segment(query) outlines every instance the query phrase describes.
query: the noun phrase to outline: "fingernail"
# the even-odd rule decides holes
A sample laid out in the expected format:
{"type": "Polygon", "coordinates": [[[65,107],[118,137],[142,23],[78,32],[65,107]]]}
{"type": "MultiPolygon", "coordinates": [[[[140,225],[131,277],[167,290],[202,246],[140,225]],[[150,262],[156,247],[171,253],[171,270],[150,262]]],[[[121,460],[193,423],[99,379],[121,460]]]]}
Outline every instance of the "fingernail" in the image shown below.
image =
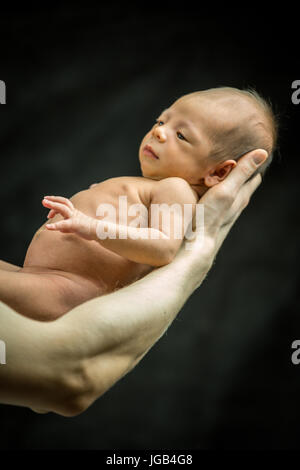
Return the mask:
{"type": "Polygon", "coordinates": [[[267,156],[267,152],[261,153],[262,152],[255,154],[253,157],[253,159],[256,165],[258,165],[262,163],[262,162],[266,160],[267,156]]]}

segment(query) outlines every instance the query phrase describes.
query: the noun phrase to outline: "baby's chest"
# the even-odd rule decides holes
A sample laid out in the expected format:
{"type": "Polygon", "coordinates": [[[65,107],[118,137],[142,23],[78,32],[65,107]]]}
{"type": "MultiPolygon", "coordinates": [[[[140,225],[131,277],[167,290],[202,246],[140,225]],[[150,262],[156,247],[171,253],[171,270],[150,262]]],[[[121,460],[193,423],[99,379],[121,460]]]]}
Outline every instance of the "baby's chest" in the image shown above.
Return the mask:
{"type": "Polygon", "coordinates": [[[95,208],[95,216],[100,220],[105,220],[116,224],[137,227],[148,227],[148,215],[150,203],[150,197],[146,197],[138,191],[138,188],[130,188],[126,187],[121,188],[106,195],[106,197],[100,198],[96,207],[95,208]]]}

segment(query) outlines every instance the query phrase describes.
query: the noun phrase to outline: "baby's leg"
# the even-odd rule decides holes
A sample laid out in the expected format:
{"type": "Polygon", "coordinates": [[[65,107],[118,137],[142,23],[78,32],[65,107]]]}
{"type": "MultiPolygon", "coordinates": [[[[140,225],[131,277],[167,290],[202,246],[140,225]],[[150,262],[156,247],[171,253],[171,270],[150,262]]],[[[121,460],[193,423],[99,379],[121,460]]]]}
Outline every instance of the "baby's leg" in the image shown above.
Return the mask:
{"type": "Polygon", "coordinates": [[[45,321],[49,321],[54,320],[66,313],[72,307],[70,304],[70,293],[68,287],[67,280],[62,278],[45,274],[25,273],[21,271],[17,272],[0,270],[0,300],[19,313],[36,320],[45,321]]]}

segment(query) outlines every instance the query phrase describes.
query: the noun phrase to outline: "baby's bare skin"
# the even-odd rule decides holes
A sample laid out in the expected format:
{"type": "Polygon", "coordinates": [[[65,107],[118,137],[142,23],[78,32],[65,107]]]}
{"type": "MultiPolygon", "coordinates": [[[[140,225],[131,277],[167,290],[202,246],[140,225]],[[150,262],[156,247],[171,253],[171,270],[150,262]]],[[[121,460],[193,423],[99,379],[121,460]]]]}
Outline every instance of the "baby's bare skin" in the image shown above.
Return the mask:
{"type": "MultiPolygon", "coordinates": [[[[0,269],[0,299],[15,310],[29,317],[41,320],[53,320],[87,300],[113,291],[131,283],[147,274],[157,266],[169,263],[179,248],[182,240],[166,239],[166,234],[159,231],[163,236],[158,240],[140,240],[119,238],[102,241],[95,237],[84,239],[86,232],[61,233],[63,218],[67,218],[67,225],[71,221],[72,215],[78,212],[95,219],[97,208],[101,203],[108,203],[116,208],[116,222],[119,218],[119,196],[127,195],[127,207],[139,203],[149,208],[151,204],[191,204],[195,205],[208,188],[222,181],[236,165],[236,161],[231,159],[218,162],[209,157],[213,147],[208,131],[215,128],[217,115],[222,122],[217,122],[217,127],[234,128],[241,124],[241,115],[247,124],[250,113],[255,122],[259,120],[257,108],[254,112],[248,101],[243,102],[237,113],[235,107],[224,107],[221,101],[212,99],[206,94],[199,96],[193,93],[177,100],[169,109],[163,111],[152,128],[145,136],[140,146],[139,157],[143,177],[123,177],[109,179],[85,191],[79,192],[66,202],[65,208],[51,219],[52,227],[46,226],[47,222],[37,231],[28,249],[23,267],[17,271],[0,269]]],[[[50,196],[42,204],[52,210],[56,202],[50,196]]],[[[128,224],[136,217],[127,215],[128,224]]],[[[147,228],[151,228],[150,217],[147,228]]],[[[56,200],[57,208],[60,201],[56,200]]]]}
{"type": "MultiPolygon", "coordinates": [[[[23,267],[17,272],[0,271],[1,284],[0,291],[0,296],[3,301],[20,313],[38,320],[54,320],[74,307],[89,299],[111,292],[135,281],[153,270],[153,266],[133,262],[105,248],[95,241],[87,241],[73,234],[50,231],[45,228],[47,220],[35,234],[28,248],[23,267]]],[[[127,196],[128,209],[131,204],[140,203],[148,207],[150,202],[150,192],[154,181],[141,177],[121,177],[107,180],[100,183],[90,189],[77,193],[70,199],[75,207],[85,214],[95,218],[97,208],[100,203],[109,203],[115,207],[117,220],[119,215],[118,208],[120,195],[127,196]]],[[[56,215],[50,222],[63,219],[60,215],[56,215]]],[[[128,224],[134,217],[128,215],[128,224]]]]}

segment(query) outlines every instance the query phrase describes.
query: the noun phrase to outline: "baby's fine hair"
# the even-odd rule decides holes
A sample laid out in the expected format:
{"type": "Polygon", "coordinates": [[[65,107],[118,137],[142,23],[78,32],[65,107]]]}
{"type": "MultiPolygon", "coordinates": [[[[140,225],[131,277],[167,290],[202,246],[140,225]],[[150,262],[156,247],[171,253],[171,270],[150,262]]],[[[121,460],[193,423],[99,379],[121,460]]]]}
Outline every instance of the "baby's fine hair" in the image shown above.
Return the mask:
{"type": "Polygon", "coordinates": [[[270,165],[277,146],[278,136],[278,128],[279,126],[278,117],[273,110],[273,107],[270,101],[264,98],[254,89],[250,87],[244,89],[240,89],[231,87],[219,87],[201,91],[199,93],[210,94],[214,96],[234,97],[247,99],[249,103],[253,103],[256,110],[261,111],[263,118],[251,125],[247,122],[229,129],[225,126],[220,126],[216,129],[210,130],[210,136],[212,144],[212,149],[210,155],[211,158],[218,162],[224,161],[229,158],[237,161],[248,152],[259,148],[267,151],[268,157],[265,163],[259,168],[255,174],[260,173],[263,175],[270,165]]]}

